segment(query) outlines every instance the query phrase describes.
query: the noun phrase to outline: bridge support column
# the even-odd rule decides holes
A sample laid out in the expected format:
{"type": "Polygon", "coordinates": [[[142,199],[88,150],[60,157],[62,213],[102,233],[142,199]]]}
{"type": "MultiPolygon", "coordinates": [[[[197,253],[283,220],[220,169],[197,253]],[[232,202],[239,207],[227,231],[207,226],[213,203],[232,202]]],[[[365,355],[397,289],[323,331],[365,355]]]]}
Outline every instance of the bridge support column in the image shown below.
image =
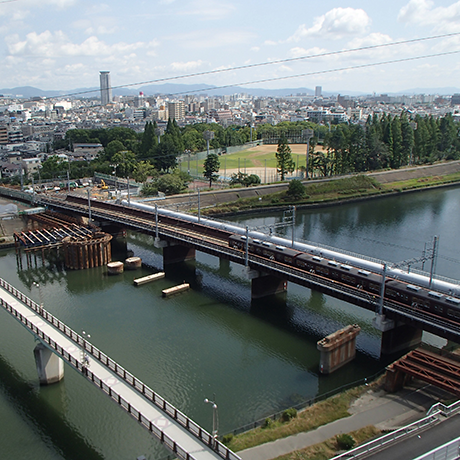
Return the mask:
{"type": "Polygon", "coordinates": [[[406,375],[401,371],[390,366],[386,370],[384,386],[385,391],[392,393],[394,393],[403,388],[406,379],[406,375]]]}
{"type": "Polygon", "coordinates": [[[248,275],[252,281],[251,282],[251,299],[259,299],[264,297],[286,292],[287,290],[287,281],[272,275],[261,273],[257,271],[250,271],[248,275]]]}
{"type": "Polygon", "coordinates": [[[422,330],[410,325],[402,324],[398,324],[393,329],[382,332],[381,347],[381,355],[387,355],[411,349],[418,346],[421,342],[422,334],[422,330]]]}
{"type": "Polygon", "coordinates": [[[178,245],[168,245],[163,248],[163,262],[164,266],[177,263],[195,259],[195,249],[184,246],[178,245]]]}
{"type": "Polygon", "coordinates": [[[49,385],[60,381],[64,376],[64,361],[56,355],[48,348],[44,344],[40,343],[34,348],[34,354],[40,385],[49,385]]]}
{"type": "Polygon", "coordinates": [[[328,336],[317,342],[317,349],[321,352],[320,359],[320,372],[323,374],[330,374],[354,359],[356,355],[356,338],[361,329],[358,325],[354,324],[355,325],[350,325],[328,336]]]}

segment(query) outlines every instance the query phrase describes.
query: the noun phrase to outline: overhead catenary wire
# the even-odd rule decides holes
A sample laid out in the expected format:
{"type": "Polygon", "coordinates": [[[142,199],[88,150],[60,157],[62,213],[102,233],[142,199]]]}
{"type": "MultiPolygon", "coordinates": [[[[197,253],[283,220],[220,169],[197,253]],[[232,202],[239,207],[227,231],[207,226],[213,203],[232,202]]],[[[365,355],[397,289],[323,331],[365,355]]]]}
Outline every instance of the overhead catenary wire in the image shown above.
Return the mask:
{"type": "MultiPolygon", "coordinates": [[[[460,35],[460,32],[451,33],[398,41],[382,44],[365,46],[328,52],[262,62],[206,71],[173,76],[130,83],[109,87],[113,90],[149,84],[161,83],[176,80],[217,74],[234,71],[243,70],[272,65],[300,61],[310,59],[334,56],[350,53],[372,50],[389,47],[415,43],[443,38],[448,38],[460,35]]],[[[234,83],[226,85],[183,92],[171,93],[176,95],[207,91],[211,91],[236,86],[243,86],[251,84],[261,83],[301,77],[356,69],[364,67],[369,67],[435,57],[459,53],[460,50],[441,53],[435,53],[421,56],[411,57],[347,67],[325,70],[302,74],[250,81],[242,83],[234,83]]],[[[76,96],[98,92],[101,89],[97,89],[74,92],[53,97],[49,99],[76,96]]]]}

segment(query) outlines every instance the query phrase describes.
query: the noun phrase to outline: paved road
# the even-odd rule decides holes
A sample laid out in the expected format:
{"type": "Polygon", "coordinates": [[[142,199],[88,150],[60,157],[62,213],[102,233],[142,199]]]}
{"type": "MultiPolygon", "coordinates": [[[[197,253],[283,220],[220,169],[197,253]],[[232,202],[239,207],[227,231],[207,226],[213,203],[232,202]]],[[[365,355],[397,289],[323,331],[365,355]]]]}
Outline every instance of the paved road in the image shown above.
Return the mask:
{"type": "Polygon", "coordinates": [[[374,454],[369,457],[373,460],[386,460],[390,459],[405,460],[412,460],[422,455],[459,437],[460,433],[460,414],[451,417],[425,431],[397,443],[380,452],[374,454]]]}
{"type": "Polygon", "coordinates": [[[395,395],[386,393],[382,390],[377,392],[369,391],[355,402],[350,409],[351,416],[320,427],[312,431],[299,434],[238,452],[243,460],[269,460],[289,453],[327,440],[339,434],[346,433],[371,425],[375,425],[380,429],[390,430],[404,426],[424,417],[427,411],[439,398],[438,390],[429,385],[413,390],[404,390],[395,395]]]}

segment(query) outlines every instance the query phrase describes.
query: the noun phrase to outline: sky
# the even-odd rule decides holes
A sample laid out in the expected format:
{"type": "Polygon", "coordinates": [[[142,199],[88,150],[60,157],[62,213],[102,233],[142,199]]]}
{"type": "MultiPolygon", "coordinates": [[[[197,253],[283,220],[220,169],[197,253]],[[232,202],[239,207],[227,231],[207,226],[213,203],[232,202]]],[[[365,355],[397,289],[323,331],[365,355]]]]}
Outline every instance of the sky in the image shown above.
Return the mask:
{"type": "Polygon", "coordinates": [[[455,51],[460,51],[460,1],[444,0],[367,1],[361,0],[324,1],[292,0],[285,1],[226,0],[113,0],[106,2],[95,0],[0,0],[0,88],[32,86],[45,90],[67,90],[99,86],[99,70],[110,71],[113,86],[163,79],[198,73],[225,70],[217,73],[170,80],[174,83],[244,86],[248,88],[312,88],[322,85],[323,91],[337,92],[392,93],[414,88],[460,87],[460,53],[381,65],[370,65],[384,62],[455,51]],[[455,33],[459,35],[358,51],[336,54],[340,51],[455,33]],[[261,63],[274,63],[238,70],[233,68],[261,63]],[[293,58],[323,55],[294,61],[285,61],[293,58]]]}

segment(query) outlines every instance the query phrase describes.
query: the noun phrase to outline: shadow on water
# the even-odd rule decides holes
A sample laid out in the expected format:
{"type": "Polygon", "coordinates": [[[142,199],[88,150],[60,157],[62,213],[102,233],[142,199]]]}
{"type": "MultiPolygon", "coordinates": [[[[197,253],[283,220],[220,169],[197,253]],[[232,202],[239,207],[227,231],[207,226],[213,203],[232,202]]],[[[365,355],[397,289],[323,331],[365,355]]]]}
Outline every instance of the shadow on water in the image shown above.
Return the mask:
{"type": "Polygon", "coordinates": [[[15,407],[16,411],[22,414],[24,419],[27,420],[34,429],[39,431],[41,436],[50,440],[50,444],[60,451],[63,457],[69,460],[101,460],[105,458],[91,447],[80,434],[71,427],[63,416],[59,414],[59,409],[51,407],[48,402],[44,401],[35,387],[26,381],[22,379],[19,375],[1,355],[0,357],[0,388],[4,392],[15,407]]]}

